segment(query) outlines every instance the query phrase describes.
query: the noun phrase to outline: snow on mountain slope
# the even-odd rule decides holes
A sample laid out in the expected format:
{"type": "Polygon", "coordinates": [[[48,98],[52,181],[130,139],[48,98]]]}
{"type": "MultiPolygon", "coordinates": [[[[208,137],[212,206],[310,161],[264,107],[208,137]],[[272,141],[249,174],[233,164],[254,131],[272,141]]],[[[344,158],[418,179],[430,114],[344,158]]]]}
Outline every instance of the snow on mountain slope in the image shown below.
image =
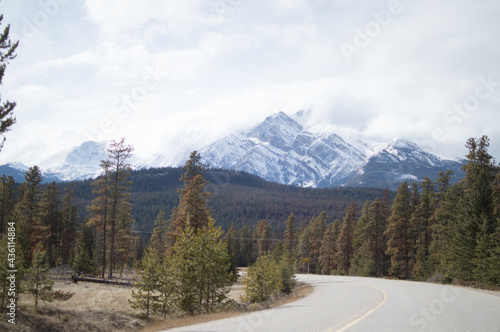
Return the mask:
{"type": "Polygon", "coordinates": [[[402,138],[395,138],[389,142],[385,148],[367,158],[359,170],[352,174],[345,185],[350,186],[362,186],[396,188],[402,181],[415,182],[421,182],[425,177],[436,178],[439,172],[449,170],[453,170],[452,182],[457,181],[466,174],[460,169],[465,161],[457,158],[451,159],[445,159],[432,153],[421,146],[409,140],[402,138]]]}
{"type": "Polygon", "coordinates": [[[424,177],[435,178],[440,171],[450,169],[455,172],[454,181],[464,176],[461,167],[463,161],[456,158],[447,159],[437,155],[414,142],[403,138],[396,138],[387,143],[374,142],[356,138],[345,140],[334,133],[312,133],[305,130],[295,119],[303,120],[306,115],[302,113],[289,116],[282,111],[267,118],[251,130],[223,138],[201,150],[201,155],[212,167],[233,169],[247,172],[271,181],[286,184],[309,187],[362,186],[395,188],[403,181],[422,181],[424,177]]]}
{"type": "MultiPolygon", "coordinates": [[[[274,182],[305,187],[323,187],[356,186],[378,187],[395,189],[403,181],[422,181],[426,176],[435,179],[440,171],[453,170],[455,174],[452,183],[465,176],[460,166],[466,161],[456,158],[447,157],[404,138],[396,138],[388,142],[374,142],[355,137],[344,138],[333,132],[311,132],[305,129],[310,113],[302,112],[290,115],[281,112],[270,116],[249,130],[231,134],[210,144],[199,150],[204,160],[212,167],[244,171],[274,182]]],[[[39,164],[47,177],[64,181],[89,179],[98,176],[100,161],[107,158],[107,142],[84,142],[80,146],[59,153],[43,161],[39,164]]],[[[133,168],[170,167],[182,166],[188,158],[190,150],[177,155],[161,154],[142,160],[133,157],[131,161],[133,168]]],[[[26,171],[26,166],[13,163],[2,168],[19,177],[26,171]]]]}
{"type": "Polygon", "coordinates": [[[107,149],[108,143],[105,141],[102,142],[88,141],[70,150],[63,151],[41,162],[39,166],[47,172],[63,181],[82,180],[98,176],[100,161],[107,158],[107,149]]]}
{"type": "Polygon", "coordinates": [[[235,169],[257,175],[267,180],[286,184],[310,187],[324,187],[334,185],[360,166],[367,156],[363,152],[351,145],[335,134],[315,134],[305,131],[299,123],[284,113],[280,112],[269,117],[249,131],[234,135],[230,135],[215,142],[204,149],[200,152],[205,161],[213,167],[235,169]]]}

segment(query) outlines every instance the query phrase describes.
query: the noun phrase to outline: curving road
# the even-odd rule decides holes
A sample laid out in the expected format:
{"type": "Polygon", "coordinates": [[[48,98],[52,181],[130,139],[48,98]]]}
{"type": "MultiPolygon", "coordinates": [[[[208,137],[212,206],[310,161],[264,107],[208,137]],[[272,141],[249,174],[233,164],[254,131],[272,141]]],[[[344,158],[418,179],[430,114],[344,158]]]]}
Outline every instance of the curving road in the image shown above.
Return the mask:
{"type": "Polygon", "coordinates": [[[483,331],[500,332],[500,292],[486,292],[460,287],[414,282],[369,278],[308,275],[297,275],[299,281],[305,282],[314,286],[313,293],[304,299],[275,308],[252,313],[237,317],[196,325],[168,330],[173,331],[286,331],[402,331],[483,331]]]}

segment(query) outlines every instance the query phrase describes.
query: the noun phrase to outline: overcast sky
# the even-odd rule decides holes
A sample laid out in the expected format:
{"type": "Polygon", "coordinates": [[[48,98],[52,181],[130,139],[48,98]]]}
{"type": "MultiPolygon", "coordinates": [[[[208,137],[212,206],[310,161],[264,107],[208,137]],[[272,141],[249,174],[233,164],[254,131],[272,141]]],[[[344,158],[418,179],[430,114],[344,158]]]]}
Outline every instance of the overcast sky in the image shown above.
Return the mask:
{"type": "Polygon", "coordinates": [[[3,28],[10,23],[13,38],[20,40],[17,57],[8,67],[0,90],[2,99],[18,102],[15,112],[17,120],[0,154],[0,162],[19,161],[29,165],[36,164],[50,154],[73,147],[87,140],[107,140],[125,137],[140,157],[164,152],[173,155],[186,149],[198,148],[233,131],[251,127],[271,114],[281,111],[292,114],[300,110],[311,110],[311,129],[330,129],[374,140],[389,140],[398,136],[420,141],[454,155],[464,156],[466,138],[487,135],[491,138],[490,153],[500,158],[500,0],[349,1],[345,0],[141,0],[2,0],[0,12],[4,14],[3,28]]]}

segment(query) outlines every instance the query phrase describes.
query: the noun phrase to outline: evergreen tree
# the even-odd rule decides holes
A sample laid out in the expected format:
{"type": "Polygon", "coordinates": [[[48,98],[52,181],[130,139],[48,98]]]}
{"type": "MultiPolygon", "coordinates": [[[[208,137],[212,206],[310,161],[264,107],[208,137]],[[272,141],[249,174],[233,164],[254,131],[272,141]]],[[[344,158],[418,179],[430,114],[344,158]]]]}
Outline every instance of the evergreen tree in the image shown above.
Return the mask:
{"type": "MultiPolygon", "coordinates": [[[[320,250],[319,262],[322,268],[322,274],[331,274],[335,271],[336,267],[336,245],[338,234],[335,237],[335,232],[334,228],[335,223],[331,223],[327,225],[320,250]]],[[[339,227],[339,221],[337,220],[337,227],[339,227]]]]}
{"type": "MultiPolygon", "coordinates": [[[[72,190],[68,190],[63,197],[62,203],[61,216],[59,244],[60,251],[58,256],[61,257],[64,264],[68,264],[71,258],[71,256],[75,248],[76,234],[76,229],[78,222],[78,217],[77,208],[74,204],[74,194],[72,190]]],[[[91,255],[91,251],[89,249],[89,256],[91,255]]]]}
{"type": "Polygon", "coordinates": [[[178,307],[179,293],[177,287],[177,281],[175,274],[174,267],[172,263],[173,259],[170,253],[165,256],[165,257],[158,273],[158,278],[157,291],[159,295],[157,299],[153,304],[153,308],[155,312],[160,312],[165,318],[167,314],[172,312],[178,307]]]}
{"type": "Polygon", "coordinates": [[[78,273],[90,274],[93,272],[94,268],[94,262],[89,252],[85,247],[84,243],[82,241],[78,254],[75,256],[72,267],[78,273]]]}
{"type": "MultiPolygon", "coordinates": [[[[19,44],[19,40],[13,44],[9,37],[10,29],[10,25],[8,25],[0,35],[0,85],[2,84],[3,78],[5,73],[6,67],[10,60],[13,60],[16,56],[15,52],[19,44]]],[[[7,101],[0,105],[0,134],[4,135],[2,142],[0,144],[0,151],[3,146],[5,141],[5,133],[9,131],[16,120],[13,113],[16,103],[7,101]]],[[[3,15],[0,15],[0,25],[3,20],[3,15]]]]}
{"type": "Polygon", "coordinates": [[[301,232],[299,233],[298,254],[303,273],[310,273],[310,267],[311,259],[310,255],[311,249],[311,239],[312,235],[310,226],[304,223],[301,228],[301,232]]]}
{"type": "Polygon", "coordinates": [[[262,256],[259,256],[255,264],[249,267],[247,275],[244,281],[245,300],[250,303],[261,302],[268,300],[273,296],[278,295],[283,287],[280,268],[277,262],[269,255],[262,256]]]}
{"type": "Polygon", "coordinates": [[[322,211],[318,217],[314,218],[311,222],[310,226],[311,230],[311,243],[309,257],[311,257],[311,270],[317,273],[321,273],[321,267],[319,263],[320,252],[326,227],[326,222],[328,217],[325,211],[322,211]]]}
{"type": "Polygon", "coordinates": [[[120,266],[120,272],[123,272],[124,265],[127,263],[130,263],[133,257],[133,246],[132,225],[134,222],[132,215],[132,204],[128,200],[124,200],[119,204],[119,208],[117,218],[117,222],[118,230],[116,236],[115,255],[114,264],[120,266]]]}
{"type": "Polygon", "coordinates": [[[109,193],[110,213],[109,217],[110,229],[110,252],[109,257],[110,261],[109,268],[109,278],[113,278],[113,271],[118,257],[119,261],[119,256],[115,253],[117,242],[123,243],[127,241],[130,234],[130,229],[132,222],[131,213],[130,196],[129,192],[131,184],[128,180],[130,169],[130,165],[128,161],[134,149],[131,145],[125,145],[125,139],[123,138],[119,141],[112,141],[108,150],[108,155],[110,162],[111,176],[109,193]]]}
{"type": "Polygon", "coordinates": [[[152,250],[153,250],[157,253],[158,257],[163,258],[166,253],[168,242],[168,237],[167,233],[168,229],[168,221],[165,216],[163,209],[158,214],[154,222],[155,228],[153,229],[153,233],[150,241],[152,250]]]}
{"type": "Polygon", "coordinates": [[[354,255],[353,242],[353,238],[354,230],[356,226],[357,216],[358,207],[354,203],[347,208],[343,222],[338,239],[337,243],[338,269],[339,273],[343,275],[347,275],[350,273],[351,263],[354,255]]]}
{"type": "Polygon", "coordinates": [[[438,201],[438,207],[434,214],[434,222],[432,226],[432,231],[433,235],[431,240],[430,249],[430,254],[431,266],[434,266],[434,270],[438,272],[445,273],[450,267],[450,258],[454,253],[450,251],[451,237],[451,231],[462,215],[462,207],[460,204],[463,194],[461,187],[462,183],[458,183],[438,193],[438,197],[442,197],[442,199],[438,201]]]}
{"type": "Polygon", "coordinates": [[[386,232],[388,238],[387,247],[387,253],[390,257],[391,263],[389,270],[389,274],[400,278],[409,279],[411,272],[410,270],[413,263],[411,259],[413,247],[412,231],[410,223],[411,215],[411,210],[410,203],[411,193],[407,182],[403,182],[398,188],[396,196],[393,203],[386,232]]]}
{"type": "Polygon", "coordinates": [[[353,244],[353,248],[354,252],[352,264],[352,270],[353,274],[363,276],[375,276],[374,244],[372,240],[373,236],[370,228],[369,230],[371,216],[370,214],[371,202],[367,201],[362,208],[361,215],[355,227],[353,237],[354,237],[353,244]]]}
{"type": "Polygon", "coordinates": [[[159,260],[154,250],[148,249],[142,260],[140,269],[138,270],[139,278],[134,279],[133,286],[137,291],[132,290],[132,296],[134,300],[129,302],[133,308],[146,310],[146,317],[149,318],[150,310],[154,307],[154,303],[157,297],[156,293],[158,288],[159,269],[160,270],[159,260]]]}
{"type": "Polygon", "coordinates": [[[22,185],[22,199],[17,203],[13,213],[13,218],[17,220],[19,232],[18,235],[20,242],[21,249],[24,254],[25,265],[29,266],[34,248],[40,241],[44,240],[47,235],[47,229],[41,225],[41,217],[42,213],[41,206],[41,200],[42,194],[41,183],[43,179],[41,172],[38,166],[33,166],[26,172],[25,181],[22,185]]]}
{"type": "Polygon", "coordinates": [[[230,262],[230,258],[227,252],[227,242],[221,240],[223,236],[223,232],[219,227],[215,227],[215,222],[210,218],[208,224],[197,232],[191,226],[190,221],[188,216],[185,227],[181,228],[181,232],[178,236],[177,240],[173,249],[173,262],[177,275],[180,297],[180,306],[183,311],[192,314],[204,311],[209,311],[225,299],[233,278],[229,270],[230,262]]]}
{"type": "Polygon", "coordinates": [[[266,220],[261,220],[256,227],[254,231],[254,237],[257,243],[256,250],[257,248],[257,256],[260,256],[269,254],[271,250],[270,251],[271,230],[272,230],[271,226],[267,224],[266,220]]]}
{"type": "Polygon", "coordinates": [[[48,231],[48,236],[46,242],[48,263],[50,267],[54,267],[58,256],[61,233],[61,202],[59,199],[60,194],[57,186],[55,182],[52,182],[46,189],[42,196],[41,203],[41,223],[48,231]]]}
{"type": "Polygon", "coordinates": [[[110,193],[110,177],[111,169],[110,171],[111,163],[107,160],[103,160],[100,164],[102,171],[102,175],[90,184],[95,188],[91,191],[96,196],[92,202],[87,208],[91,214],[91,218],[87,221],[87,226],[95,228],[102,236],[99,238],[100,242],[101,261],[102,269],[101,271],[103,280],[105,278],[107,250],[106,251],[108,227],[107,226],[109,221],[110,193]]]}
{"type": "Polygon", "coordinates": [[[239,247],[237,243],[237,236],[235,228],[234,230],[234,225],[235,224],[231,223],[226,234],[228,249],[227,247],[228,254],[230,258],[230,271],[234,276],[235,277],[234,281],[236,281],[237,275],[238,262],[238,258],[240,254],[239,251],[239,247]]]}
{"type": "Polygon", "coordinates": [[[186,224],[187,217],[189,214],[190,221],[190,225],[196,232],[208,224],[209,216],[207,205],[207,201],[211,194],[203,190],[208,182],[203,178],[203,173],[207,166],[201,163],[201,157],[197,151],[193,151],[190,156],[184,167],[185,171],[181,179],[184,183],[184,187],[180,192],[180,200],[178,206],[173,209],[171,219],[176,228],[176,232],[180,232],[186,224]]]}
{"type": "Polygon", "coordinates": [[[253,263],[255,259],[253,253],[253,249],[255,245],[252,233],[248,225],[244,225],[239,231],[239,239],[240,237],[239,246],[239,250],[240,254],[239,263],[240,266],[249,266],[253,263]]]}
{"type": "Polygon", "coordinates": [[[467,156],[469,162],[464,167],[466,174],[463,187],[464,193],[460,205],[464,208],[456,223],[451,225],[450,265],[449,270],[452,277],[467,281],[479,280],[480,271],[485,269],[485,265],[494,249],[494,243],[491,239],[497,230],[498,220],[495,215],[494,196],[493,186],[496,169],[494,165],[492,156],[488,154],[489,140],[486,135],[479,139],[470,138],[465,146],[470,150],[467,156]]]}
{"type": "Polygon", "coordinates": [[[434,268],[432,265],[432,261],[429,261],[430,255],[430,246],[432,238],[432,228],[434,221],[434,214],[436,206],[436,202],[434,194],[434,183],[427,177],[425,177],[421,184],[421,188],[422,192],[420,198],[418,206],[413,214],[411,222],[415,228],[416,242],[416,263],[414,269],[414,273],[417,278],[424,279],[428,277],[434,272],[434,268]]]}
{"type": "Polygon", "coordinates": [[[294,290],[296,283],[294,269],[294,261],[292,256],[290,252],[284,251],[281,256],[279,260],[277,261],[281,272],[281,279],[282,287],[281,291],[286,294],[290,294],[294,290]]]}
{"type": "Polygon", "coordinates": [[[297,236],[296,219],[295,214],[291,213],[286,222],[286,227],[284,235],[284,242],[285,250],[289,251],[292,255],[292,257],[295,253],[298,241],[297,236]]]}
{"type": "Polygon", "coordinates": [[[371,236],[372,251],[375,267],[375,276],[381,277],[386,275],[389,266],[388,257],[386,254],[387,246],[387,239],[385,235],[385,231],[387,227],[388,212],[389,210],[386,202],[376,199],[371,205],[369,211],[370,219],[367,227],[371,236]]]}
{"type": "Polygon", "coordinates": [[[42,248],[41,243],[38,243],[36,248],[33,254],[33,259],[31,267],[27,271],[26,275],[27,287],[28,292],[34,295],[35,299],[35,309],[38,305],[39,299],[43,301],[52,301],[52,288],[53,282],[49,276],[49,269],[48,265],[45,261],[46,252],[42,248]]]}

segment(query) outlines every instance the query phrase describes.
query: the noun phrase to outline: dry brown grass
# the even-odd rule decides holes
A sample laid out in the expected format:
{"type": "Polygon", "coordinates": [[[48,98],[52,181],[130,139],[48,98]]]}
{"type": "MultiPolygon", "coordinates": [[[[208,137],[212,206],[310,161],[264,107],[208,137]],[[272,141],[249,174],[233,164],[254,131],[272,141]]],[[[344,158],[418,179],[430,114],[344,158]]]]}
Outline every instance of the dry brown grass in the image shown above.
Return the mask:
{"type": "Polygon", "coordinates": [[[223,312],[191,316],[164,319],[158,315],[146,320],[142,312],[131,308],[128,301],[131,297],[131,287],[83,282],[75,284],[64,280],[56,280],[53,289],[60,295],[60,299],[52,302],[40,302],[38,307],[35,311],[33,297],[26,294],[21,294],[21,308],[17,309],[16,326],[8,324],[6,317],[0,317],[0,331],[21,331],[25,332],[66,331],[156,331],[173,327],[184,326],[241,315],[248,312],[276,306],[296,300],[305,296],[312,291],[312,287],[304,284],[299,284],[294,293],[271,302],[248,307],[238,302],[243,289],[241,284],[236,283],[229,295],[237,303],[230,309],[223,312]]]}
{"type": "Polygon", "coordinates": [[[127,300],[131,298],[131,287],[81,282],[75,284],[68,281],[56,280],[53,287],[54,291],[59,295],[60,299],[49,302],[39,302],[38,307],[35,311],[33,297],[27,294],[20,294],[21,307],[17,309],[16,326],[6,323],[6,319],[0,320],[0,331],[89,331],[138,331],[149,323],[139,317],[139,313],[130,307],[127,300]]]}

